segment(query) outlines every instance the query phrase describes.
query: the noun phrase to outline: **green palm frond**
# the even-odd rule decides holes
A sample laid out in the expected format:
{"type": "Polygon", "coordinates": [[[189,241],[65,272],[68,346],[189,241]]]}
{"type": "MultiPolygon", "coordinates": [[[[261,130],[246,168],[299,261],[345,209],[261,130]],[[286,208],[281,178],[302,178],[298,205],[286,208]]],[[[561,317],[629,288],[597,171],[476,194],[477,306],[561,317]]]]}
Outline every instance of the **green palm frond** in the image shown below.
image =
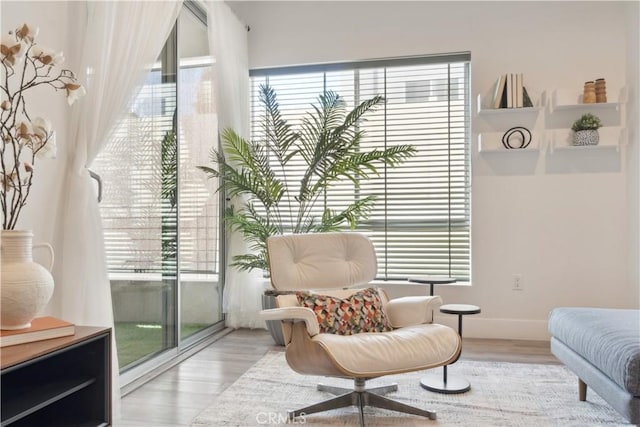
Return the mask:
{"type": "Polygon", "coordinates": [[[362,103],[348,114],[346,114],[346,103],[335,93],[330,91],[318,98],[321,108],[314,106],[315,116],[309,115],[302,125],[301,140],[303,146],[302,153],[307,165],[307,169],[301,181],[301,185],[297,198],[302,201],[310,200],[317,185],[313,183],[314,177],[320,177],[328,175],[335,175],[333,169],[337,162],[357,148],[362,132],[352,130],[353,125],[368,111],[383,101],[382,97],[375,97],[362,103]]]}
{"type": "Polygon", "coordinates": [[[328,91],[318,96],[319,107],[315,107],[318,117],[322,117],[322,129],[332,129],[339,125],[343,121],[346,114],[346,101],[334,91],[328,91]]]}
{"type": "Polygon", "coordinates": [[[260,172],[261,158],[262,157],[257,145],[250,142],[239,135],[231,129],[225,129],[222,133],[222,143],[224,154],[224,163],[235,164],[244,169],[250,170],[257,174],[260,172]]]}
{"type": "MultiPolygon", "coordinates": [[[[207,173],[209,179],[210,178],[218,178],[220,175],[218,171],[217,170],[207,166],[202,165],[200,166],[195,166],[199,169],[207,173]]],[[[213,157],[213,156],[214,155],[210,156],[213,157]]]]}
{"type": "Polygon", "coordinates": [[[313,112],[310,112],[302,119],[300,136],[302,141],[301,154],[308,165],[313,165],[321,155],[334,157],[332,150],[338,148],[337,145],[332,143],[331,135],[334,129],[343,123],[346,115],[346,104],[342,98],[335,92],[329,91],[317,97],[319,106],[313,105],[313,112]]]}
{"type": "Polygon", "coordinates": [[[363,116],[377,107],[381,104],[384,104],[385,100],[383,97],[378,95],[370,99],[366,100],[362,102],[351,111],[346,117],[343,123],[335,129],[335,133],[338,134],[351,130],[360,120],[364,120],[363,116]]]}
{"type": "Polygon", "coordinates": [[[272,235],[277,234],[282,234],[283,231],[278,223],[274,222],[270,216],[261,214],[257,211],[252,203],[248,203],[246,206],[236,210],[232,207],[226,208],[224,218],[225,222],[232,231],[241,231],[252,249],[263,249],[267,238],[272,235]]]}
{"type": "Polygon", "coordinates": [[[178,163],[178,157],[176,139],[176,134],[172,131],[167,131],[161,143],[161,198],[169,203],[172,211],[177,204],[178,192],[178,171],[177,167],[178,163]]]}
{"type": "Polygon", "coordinates": [[[285,164],[296,152],[288,152],[298,138],[298,134],[292,130],[291,126],[282,118],[277,100],[276,92],[272,87],[265,85],[261,85],[259,89],[260,100],[265,107],[265,115],[263,123],[263,127],[268,143],[272,146],[274,153],[279,160],[281,164],[285,164]]]}
{"type": "Polygon", "coordinates": [[[374,150],[367,152],[360,152],[352,153],[338,160],[334,169],[338,174],[338,176],[344,172],[352,173],[359,177],[364,178],[368,177],[367,170],[378,176],[377,164],[384,164],[391,167],[396,166],[410,158],[416,153],[415,147],[408,145],[398,145],[382,150],[374,150]]]}
{"type": "Polygon", "coordinates": [[[284,195],[284,185],[276,176],[271,168],[268,156],[264,148],[246,140],[230,129],[225,129],[222,134],[223,140],[222,144],[226,155],[216,150],[212,150],[211,159],[219,167],[215,169],[207,166],[198,166],[211,177],[220,179],[218,191],[224,190],[229,198],[244,194],[256,198],[268,209],[277,204],[284,195]]]}
{"type": "Polygon", "coordinates": [[[315,231],[320,232],[337,231],[346,222],[352,230],[353,230],[361,220],[367,219],[370,214],[375,202],[375,196],[370,195],[352,203],[340,212],[336,212],[329,209],[324,209],[322,220],[319,227],[315,231]]]}
{"type": "Polygon", "coordinates": [[[257,269],[265,271],[268,269],[266,258],[266,252],[255,254],[249,254],[237,255],[233,257],[233,260],[230,264],[231,267],[234,267],[241,271],[250,271],[254,269],[257,269]]]}
{"type": "Polygon", "coordinates": [[[319,192],[328,189],[333,183],[344,179],[348,179],[358,188],[360,184],[360,181],[379,176],[379,165],[386,165],[390,167],[395,167],[413,156],[416,152],[415,146],[409,145],[399,145],[382,150],[374,150],[367,152],[355,152],[346,154],[333,163],[332,167],[316,177],[317,179],[313,185],[305,189],[307,192],[304,197],[308,199],[319,192]]]}

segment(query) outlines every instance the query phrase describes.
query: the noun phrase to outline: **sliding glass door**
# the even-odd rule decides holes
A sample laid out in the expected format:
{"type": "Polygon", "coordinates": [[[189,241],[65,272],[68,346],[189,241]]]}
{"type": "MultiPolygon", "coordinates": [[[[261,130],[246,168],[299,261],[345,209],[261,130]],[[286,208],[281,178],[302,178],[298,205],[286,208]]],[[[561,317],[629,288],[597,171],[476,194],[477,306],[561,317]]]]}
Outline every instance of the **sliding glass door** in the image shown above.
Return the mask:
{"type": "Polygon", "coordinates": [[[142,88],[130,105],[128,113],[114,130],[109,144],[94,165],[104,182],[103,200],[100,204],[113,298],[116,338],[121,372],[144,364],[152,366],[159,355],[164,359],[178,354],[182,349],[223,326],[219,277],[220,231],[217,187],[195,166],[209,163],[209,151],[217,142],[217,122],[212,96],[212,61],[209,51],[205,16],[193,2],[187,2],[157,62],[148,75],[142,88]]]}

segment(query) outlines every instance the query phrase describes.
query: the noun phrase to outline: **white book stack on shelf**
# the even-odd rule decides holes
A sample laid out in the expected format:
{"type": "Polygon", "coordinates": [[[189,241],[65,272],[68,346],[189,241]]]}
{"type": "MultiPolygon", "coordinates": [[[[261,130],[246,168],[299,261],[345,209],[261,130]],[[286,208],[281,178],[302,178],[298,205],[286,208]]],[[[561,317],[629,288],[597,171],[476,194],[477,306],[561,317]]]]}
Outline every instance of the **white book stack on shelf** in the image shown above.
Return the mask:
{"type": "Polygon", "coordinates": [[[527,108],[534,107],[524,85],[524,78],[523,73],[508,73],[499,76],[496,82],[494,90],[494,95],[490,105],[493,109],[510,108],[527,108]]]}

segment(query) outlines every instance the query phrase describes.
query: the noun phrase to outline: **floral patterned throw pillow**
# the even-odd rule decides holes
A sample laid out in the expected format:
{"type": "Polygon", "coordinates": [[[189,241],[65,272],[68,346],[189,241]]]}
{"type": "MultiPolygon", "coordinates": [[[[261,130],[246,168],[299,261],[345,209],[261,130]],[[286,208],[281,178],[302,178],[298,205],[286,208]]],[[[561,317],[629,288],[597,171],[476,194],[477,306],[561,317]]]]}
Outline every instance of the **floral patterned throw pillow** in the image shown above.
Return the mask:
{"type": "Polygon", "coordinates": [[[315,294],[300,291],[295,293],[300,305],[312,309],[317,316],[321,333],[332,333],[342,335],[349,335],[366,332],[383,332],[393,330],[384,312],[381,298],[377,290],[373,288],[368,288],[357,292],[345,299],[324,295],[315,294]]]}

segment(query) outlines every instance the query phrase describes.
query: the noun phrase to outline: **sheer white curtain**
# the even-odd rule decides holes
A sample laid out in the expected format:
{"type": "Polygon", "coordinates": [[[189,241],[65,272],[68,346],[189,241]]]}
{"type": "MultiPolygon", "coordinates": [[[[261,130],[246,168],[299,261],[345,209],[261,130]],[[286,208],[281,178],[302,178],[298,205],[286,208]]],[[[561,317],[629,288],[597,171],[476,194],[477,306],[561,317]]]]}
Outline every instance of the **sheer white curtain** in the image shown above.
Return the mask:
{"type": "MultiPolygon", "coordinates": [[[[215,74],[214,97],[217,107],[219,130],[229,127],[244,137],[249,137],[249,95],[249,86],[247,28],[223,1],[209,1],[208,6],[208,27],[211,51],[215,61],[214,70],[215,74]]],[[[251,273],[240,272],[233,268],[227,268],[224,286],[223,309],[226,314],[226,325],[235,328],[243,327],[256,328],[265,328],[265,322],[260,318],[258,313],[261,309],[261,295],[268,282],[262,278],[262,272],[255,271],[251,273]]],[[[226,250],[227,262],[236,254],[246,253],[248,249],[240,233],[230,233],[226,242],[226,250]]],[[[231,203],[240,203],[242,200],[232,200],[231,203]]]]}
{"type": "MultiPolygon", "coordinates": [[[[157,58],[178,15],[182,0],[161,2],[123,1],[87,2],[85,27],[81,57],[79,70],[87,71],[78,75],[79,79],[86,87],[86,97],[77,102],[72,109],[69,127],[69,138],[65,143],[68,148],[61,195],[58,202],[54,242],[56,250],[57,267],[54,271],[56,288],[48,310],[53,314],[79,325],[114,326],[110,287],[107,271],[101,220],[92,180],[87,169],[106,143],[108,134],[130,99],[142,83],[151,65],[157,58]]],[[[116,396],[119,388],[117,356],[113,351],[113,389],[116,396]]],[[[117,398],[113,404],[117,412],[117,398]]],[[[132,140],[132,150],[136,146],[132,140]]]]}

